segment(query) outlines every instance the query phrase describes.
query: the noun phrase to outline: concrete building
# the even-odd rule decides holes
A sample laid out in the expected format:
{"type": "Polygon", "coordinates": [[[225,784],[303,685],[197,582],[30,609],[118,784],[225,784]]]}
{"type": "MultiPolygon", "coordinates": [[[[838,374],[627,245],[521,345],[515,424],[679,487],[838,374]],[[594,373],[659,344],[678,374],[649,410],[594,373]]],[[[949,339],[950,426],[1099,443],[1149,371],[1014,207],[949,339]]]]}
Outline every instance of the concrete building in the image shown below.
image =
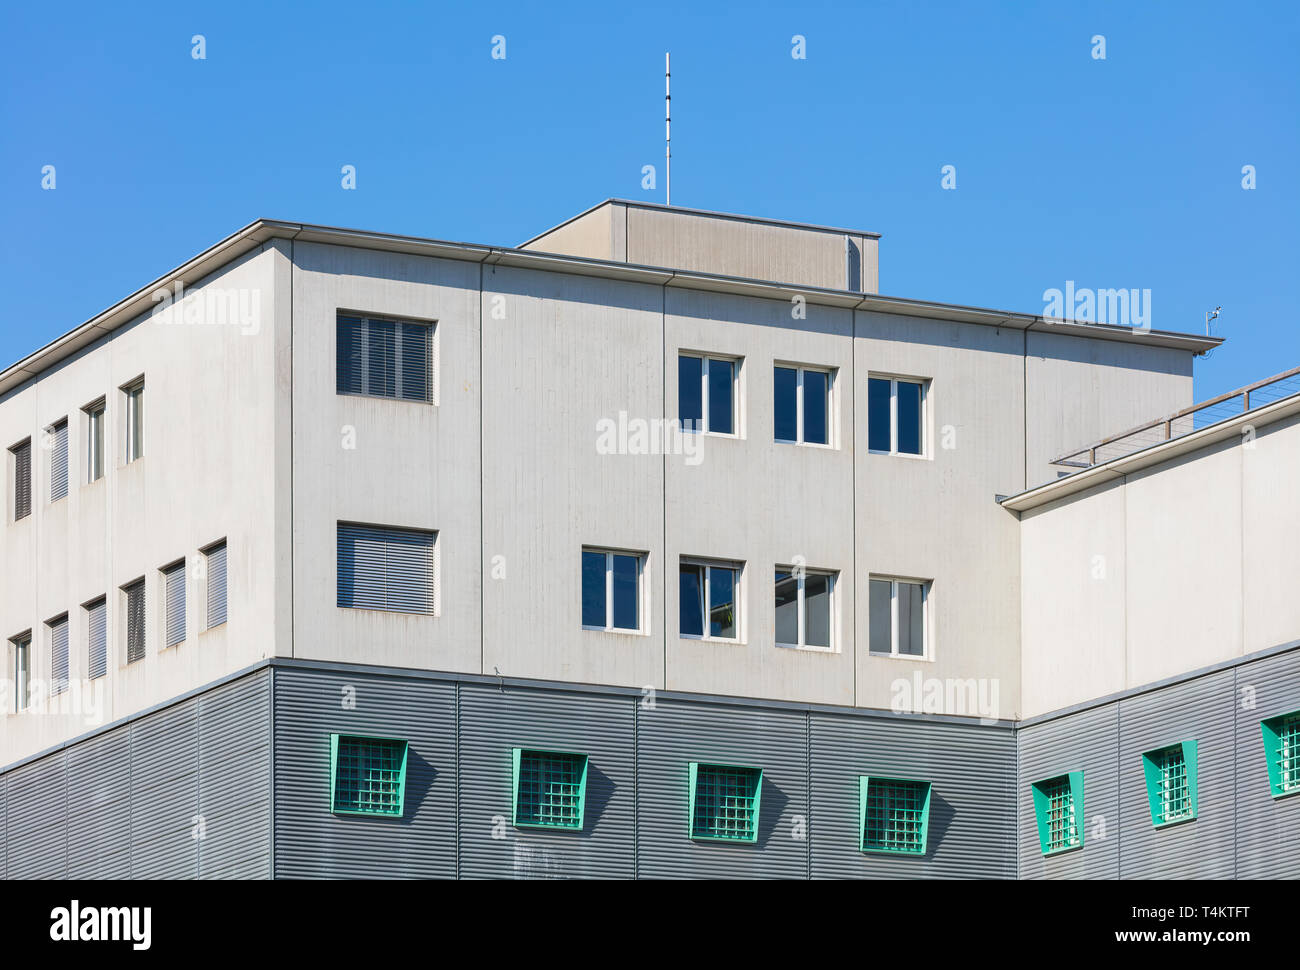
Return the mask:
{"type": "Polygon", "coordinates": [[[1300,573],[1299,514],[1285,491],[1300,462],[1300,380],[1283,374],[1225,416],[1192,407],[1192,362],[1217,339],[880,296],[877,234],[611,200],[513,249],[259,220],[0,374],[0,434],[7,449],[0,589],[7,694],[0,732],[0,798],[7,877],[590,876],[991,877],[1300,876],[1300,610],[1285,594],[1300,573]]]}

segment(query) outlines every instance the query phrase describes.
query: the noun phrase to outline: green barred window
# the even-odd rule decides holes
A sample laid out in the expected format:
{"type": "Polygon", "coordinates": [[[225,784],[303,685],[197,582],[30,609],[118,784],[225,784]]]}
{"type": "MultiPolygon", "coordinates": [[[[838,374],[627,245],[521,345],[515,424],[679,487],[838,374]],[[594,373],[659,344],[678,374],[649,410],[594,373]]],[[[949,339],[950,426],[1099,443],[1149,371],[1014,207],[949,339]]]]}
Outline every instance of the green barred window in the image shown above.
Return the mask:
{"type": "Polygon", "coordinates": [[[757,842],[762,782],[762,769],[754,767],[691,762],[689,766],[690,782],[690,837],[694,839],[745,842],[757,842]]]}
{"type": "Polygon", "coordinates": [[[331,812],[338,814],[354,814],[402,817],[404,809],[404,786],[407,762],[408,744],[406,740],[361,736],[331,734],[331,812]]]}
{"type": "Polygon", "coordinates": [[[1261,722],[1269,781],[1272,794],[1274,798],[1300,793],[1300,710],[1261,722]]]}
{"type": "Polygon", "coordinates": [[[1032,784],[1032,792],[1041,850],[1044,856],[1080,848],[1083,844],[1083,771],[1076,771],[1032,784]]]}
{"type": "Polygon", "coordinates": [[[583,829],[588,758],[585,754],[513,748],[513,784],[514,826],[520,826],[579,830],[583,829]]]}
{"type": "Polygon", "coordinates": [[[1142,754],[1152,823],[1157,827],[1195,819],[1197,812],[1197,741],[1189,741],[1142,754]]]}
{"type": "Polygon", "coordinates": [[[860,849],[864,852],[880,852],[923,856],[926,852],[931,786],[930,782],[869,776],[859,776],[860,810],[860,849]]]}

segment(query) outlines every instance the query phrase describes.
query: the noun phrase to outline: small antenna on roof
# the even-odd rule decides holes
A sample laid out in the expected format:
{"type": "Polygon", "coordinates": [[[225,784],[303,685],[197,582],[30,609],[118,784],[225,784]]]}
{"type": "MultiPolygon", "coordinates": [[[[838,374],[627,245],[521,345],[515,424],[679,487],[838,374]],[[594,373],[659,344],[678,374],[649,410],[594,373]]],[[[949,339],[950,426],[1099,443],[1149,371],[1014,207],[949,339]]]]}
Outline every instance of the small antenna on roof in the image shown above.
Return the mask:
{"type": "Polygon", "coordinates": [[[666,112],[666,169],[665,173],[666,195],[666,204],[671,206],[671,105],[670,82],[671,78],[670,63],[670,52],[665,53],[665,90],[666,112]]]}
{"type": "MultiPolygon", "coordinates": [[[[1218,318],[1222,307],[1217,305],[1212,311],[1207,311],[1205,315],[1205,319],[1206,337],[1212,336],[1211,331],[1211,322],[1218,318]]],[[[1208,359],[1213,351],[1209,350],[1203,354],[1203,358],[1208,359]]]]}

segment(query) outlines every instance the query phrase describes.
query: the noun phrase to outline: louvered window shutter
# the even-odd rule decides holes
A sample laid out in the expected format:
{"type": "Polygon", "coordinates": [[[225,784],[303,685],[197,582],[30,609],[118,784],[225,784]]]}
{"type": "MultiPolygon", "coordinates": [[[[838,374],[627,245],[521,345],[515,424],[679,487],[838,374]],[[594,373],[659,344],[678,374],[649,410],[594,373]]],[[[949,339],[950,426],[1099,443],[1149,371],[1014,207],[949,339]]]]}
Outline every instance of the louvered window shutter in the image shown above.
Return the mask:
{"type": "Polygon", "coordinates": [[[28,439],[13,449],[15,472],[15,484],[14,517],[16,521],[31,515],[31,441],[28,439]]]}
{"type": "Polygon", "coordinates": [[[207,606],[206,627],[211,628],[227,622],[227,547],[225,542],[211,548],[206,552],[207,564],[207,606]]]}
{"type": "Polygon", "coordinates": [[[143,581],[138,581],[125,588],[127,603],[127,663],[134,663],[145,656],[145,606],[143,581]]]}
{"type": "Polygon", "coordinates": [[[50,431],[52,442],[50,466],[50,502],[57,501],[67,496],[68,490],[68,424],[66,420],[52,426],[50,431]]]}
{"type": "Polygon", "coordinates": [[[107,667],[106,600],[101,600],[87,608],[88,638],[88,675],[92,680],[104,675],[107,667]]]}
{"type": "Polygon", "coordinates": [[[165,599],[165,646],[170,647],[185,640],[186,620],[186,574],[184,560],[164,571],[165,599]]]}
{"type": "Polygon", "coordinates": [[[417,530],[386,528],[340,523],[338,527],[337,552],[338,565],[337,605],[341,607],[424,614],[433,614],[436,601],[434,555],[435,533],[417,530]]]}
{"type": "Polygon", "coordinates": [[[68,631],[68,621],[66,615],[64,617],[50,624],[51,662],[51,694],[59,694],[67,689],[69,672],[68,631]]]}

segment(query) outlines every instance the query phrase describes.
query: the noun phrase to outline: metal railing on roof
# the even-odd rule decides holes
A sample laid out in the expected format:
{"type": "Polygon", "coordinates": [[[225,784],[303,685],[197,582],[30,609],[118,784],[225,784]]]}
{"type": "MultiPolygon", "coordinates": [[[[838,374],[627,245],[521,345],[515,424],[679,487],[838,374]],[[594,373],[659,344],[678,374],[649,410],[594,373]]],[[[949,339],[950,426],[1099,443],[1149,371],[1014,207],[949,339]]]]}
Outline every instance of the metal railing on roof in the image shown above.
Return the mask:
{"type": "Polygon", "coordinates": [[[1129,455],[1151,446],[1175,439],[1219,422],[1267,405],[1300,392],[1300,366],[1216,397],[1126,431],[1102,439],[1086,447],[1054,459],[1050,464],[1077,469],[1088,468],[1106,461],[1129,455]]]}

